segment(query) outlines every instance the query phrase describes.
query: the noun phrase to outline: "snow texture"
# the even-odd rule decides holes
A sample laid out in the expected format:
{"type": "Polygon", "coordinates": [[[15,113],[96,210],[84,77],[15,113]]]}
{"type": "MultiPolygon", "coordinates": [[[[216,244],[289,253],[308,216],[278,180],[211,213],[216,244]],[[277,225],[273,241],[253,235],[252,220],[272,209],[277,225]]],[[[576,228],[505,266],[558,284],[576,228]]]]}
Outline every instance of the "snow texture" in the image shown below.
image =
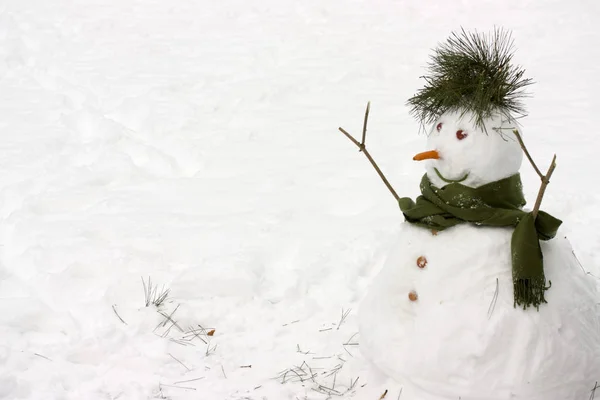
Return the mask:
{"type": "MultiPolygon", "coordinates": [[[[565,221],[559,236],[568,236],[584,269],[600,277],[599,194],[596,180],[598,138],[597,129],[600,5],[594,1],[493,1],[430,2],[279,0],[245,1],[71,0],[5,0],[0,9],[0,399],[325,399],[329,396],[364,399],[398,398],[403,387],[372,368],[360,351],[356,310],[400,232],[402,217],[394,201],[360,152],[336,129],[340,125],[359,136],[366,101],[372,101],[367,143],[371,152],[400,195],[416,197],[424,166],[410,159],[426,146],[418,124],[409,116],[405,101],[418,89],[430,49],[460,27],[489,31],[495,24],[513,30],[518,49],[515,61],[525,66],[537,83],[528,105],[531,115],[521,121],[533,156],[544,170],[556,151],[559,163],[542,208],[565,221]],[[141,276],[170,290],[170,298],[159,307],[146,306],[141,276]]],[[[524,189],[531,204],[540,184],[534,171],[523,165],[524,189]]]]}
{"type": "Polygon", "coordinates": [[[387,374],[408,385],[403,398],[409,400],[499,400],[512,399],[535,400],[570,400],[585,399],[594,385],[600,365],[600,298],[595,279],[582,271],[566,238],[558,238],[543,244],[545,275],[553,285],[546,293],[547,304],[525,311],[514,307],[512,268],[510,253],[512,229],[479,227],[461,225],[432,235],[431,231],[406,224],[397,236],[397,243],[360,308],[361,350],[375,365],[387,374]],[[428,260],[423,269],[418,266],[417,261],[421,256],[428,260]],[[408,295],[412,291],[418,294],[418,300],[410,301],[408,295]]]}

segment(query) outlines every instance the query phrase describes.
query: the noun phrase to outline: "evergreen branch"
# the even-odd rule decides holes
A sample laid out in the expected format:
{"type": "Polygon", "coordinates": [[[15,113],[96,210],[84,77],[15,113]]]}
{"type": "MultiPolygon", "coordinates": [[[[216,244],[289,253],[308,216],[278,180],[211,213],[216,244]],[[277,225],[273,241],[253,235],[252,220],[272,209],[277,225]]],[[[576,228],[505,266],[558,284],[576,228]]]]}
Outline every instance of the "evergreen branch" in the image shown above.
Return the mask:
{"type": "Polygon", "coordinates": [[[387,179],[377,164],[368,151],[366,147],[366,130],[368,118],[370,107],[370,102],[368,102],[365,114],[363,125],[363,130],[362,143],[358,141],[344,129],[340,127],[338,129],[349,139],[358,147],[360,152],[363,152],[378,174],[388,189],[398,202],[400,198],[387,179]]]}
{"type": "Polygon", "coordinates": [[[520,67],[511,65],[514,47],[510,32],[495,28],[493,34],[468,33],[462,28],[460,33],[453,32],[446,42],[441,44],[435,49],[428,65],[428,75],[422,77],[425,81],[425,86],[406,102],[411,108],[410,113],[424,124],[432,123],[442,114],[448,111],[461,111],[461,118],[469,112],[474,113],[476,126],[484,128],[484,120],[496,113],[512,118],[526,115],[526,110],[520,99],[527,96],[524,89],[533,83],[531,79],[524,78],[525,71],[520,67]]]}

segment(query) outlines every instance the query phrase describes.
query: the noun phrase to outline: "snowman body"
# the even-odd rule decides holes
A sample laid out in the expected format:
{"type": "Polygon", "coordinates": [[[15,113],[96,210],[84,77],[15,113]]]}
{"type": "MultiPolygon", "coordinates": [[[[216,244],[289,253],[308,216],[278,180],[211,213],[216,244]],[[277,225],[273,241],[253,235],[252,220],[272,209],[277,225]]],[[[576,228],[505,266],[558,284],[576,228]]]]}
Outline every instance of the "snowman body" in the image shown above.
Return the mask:
{"type": "Polygon", "coordinates": [[[463,224],[433,235],[430,231],[404,223],[400,230],[396,243],[362,303],[359,314],[361,351],[382,372],[406,385],[402,398],[409,400],[501,400],[513,399],[532,400],[586,400],[600,374],[600,308],[595,282],[580,267],[567,240],[562,236],[542,244],[546,277],[552,282],[552,288],[545,293],[548,304],[541,305],[539,310],[514,308],[510,250],[511,229],[478,227],[463,224]],[[410,301],[408,294],[414,291],[418,296],[417,301],[410,301]]]}
{"type": "MultiPolygon", "coordinates": [[[[405,385],[403,400],[579,400],[588,398],[596,380],[600,379],[600,299],[595,282],[580,266],[567,239],[560,236],[542,244],[545,276],[553,284],[546,294],[547,304],[525,310],[514,306],[511,247],[512,228],[485,227],[464,223],[437,233],[404,222],[383,267],[362,303],[359,312],[361,352],[381,371],[405,385]]],[[[510,121],[490,120],[487,131],[478,129],[455,113],[442,116],[429,137],[428,143],[440,157],[428,161],[427,172],[433,184],[441,188],[450,181],[460,181],[473,187],[507,177],[519,171],[522,156],[520,147],[514,138],[495,136],[510,121]],[[460,140],[462,148],[452,140],[460,140]]]]}

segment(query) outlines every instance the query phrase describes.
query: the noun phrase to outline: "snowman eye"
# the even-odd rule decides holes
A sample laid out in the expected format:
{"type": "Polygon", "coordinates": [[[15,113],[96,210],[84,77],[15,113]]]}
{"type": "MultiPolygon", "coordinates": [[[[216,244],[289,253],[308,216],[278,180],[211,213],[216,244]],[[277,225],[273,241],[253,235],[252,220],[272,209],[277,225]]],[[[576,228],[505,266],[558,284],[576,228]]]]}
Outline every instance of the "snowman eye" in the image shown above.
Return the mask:
{"type": "Polygon", "coordinates": [[[462,140],[466,138],[468,135],[467,133],[462,130],[458,130],[456,133],[456,136],[458,140],[462,140]]]}
{"type": "Polygon", "coordinates": [[[441,122],[437,124],[436,129],[438,132],[442,129],[443,124],[441,122]]]}

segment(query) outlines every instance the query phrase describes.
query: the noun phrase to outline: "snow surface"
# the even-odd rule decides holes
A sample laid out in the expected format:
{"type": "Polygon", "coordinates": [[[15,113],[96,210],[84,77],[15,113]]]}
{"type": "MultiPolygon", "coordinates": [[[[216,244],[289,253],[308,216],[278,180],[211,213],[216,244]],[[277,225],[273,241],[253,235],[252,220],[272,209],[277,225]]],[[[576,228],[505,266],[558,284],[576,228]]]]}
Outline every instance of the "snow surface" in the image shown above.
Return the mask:
{"type": "MultiPolygon", "coordinates": [[[[336,129],[340,125],[359,136],[366,101],[371,100],[368,147],[400,195],[416,197],[423,167],[410,158],[424,149],[425,139],[403,103],[418,89],[430,49],[458,28],[489,30],[496,24],[513,30],[518,48],[516,59],[536,81],[523,127],[533,156],[545,169],[555,151],[559,162],[542,208],[565,221],[559,235],[568,236],[581,263],[594,274],[600,271],[600,192],[595,186],[599,140],[597,131],[600,4],[594,1],[475,1],[418,3],[383,1],[315,1],[157,1],[6,0],[0,4],[0,395],[1,399],[327,399],[327,387],[358,399],[398,398],[402,387],[379,374],[361,356],[355,310],[381,265],[402,222],[401,212],[364,157],[336,129]],[[141,276],[171,289],[171,298],[159,309],[145,306],[141,276]],[[200,327],[216,330],[210,338],[200,327]]],[[[533,203],[540,181],[524,164],[523,177],[527,198],[533,203]]]]}

